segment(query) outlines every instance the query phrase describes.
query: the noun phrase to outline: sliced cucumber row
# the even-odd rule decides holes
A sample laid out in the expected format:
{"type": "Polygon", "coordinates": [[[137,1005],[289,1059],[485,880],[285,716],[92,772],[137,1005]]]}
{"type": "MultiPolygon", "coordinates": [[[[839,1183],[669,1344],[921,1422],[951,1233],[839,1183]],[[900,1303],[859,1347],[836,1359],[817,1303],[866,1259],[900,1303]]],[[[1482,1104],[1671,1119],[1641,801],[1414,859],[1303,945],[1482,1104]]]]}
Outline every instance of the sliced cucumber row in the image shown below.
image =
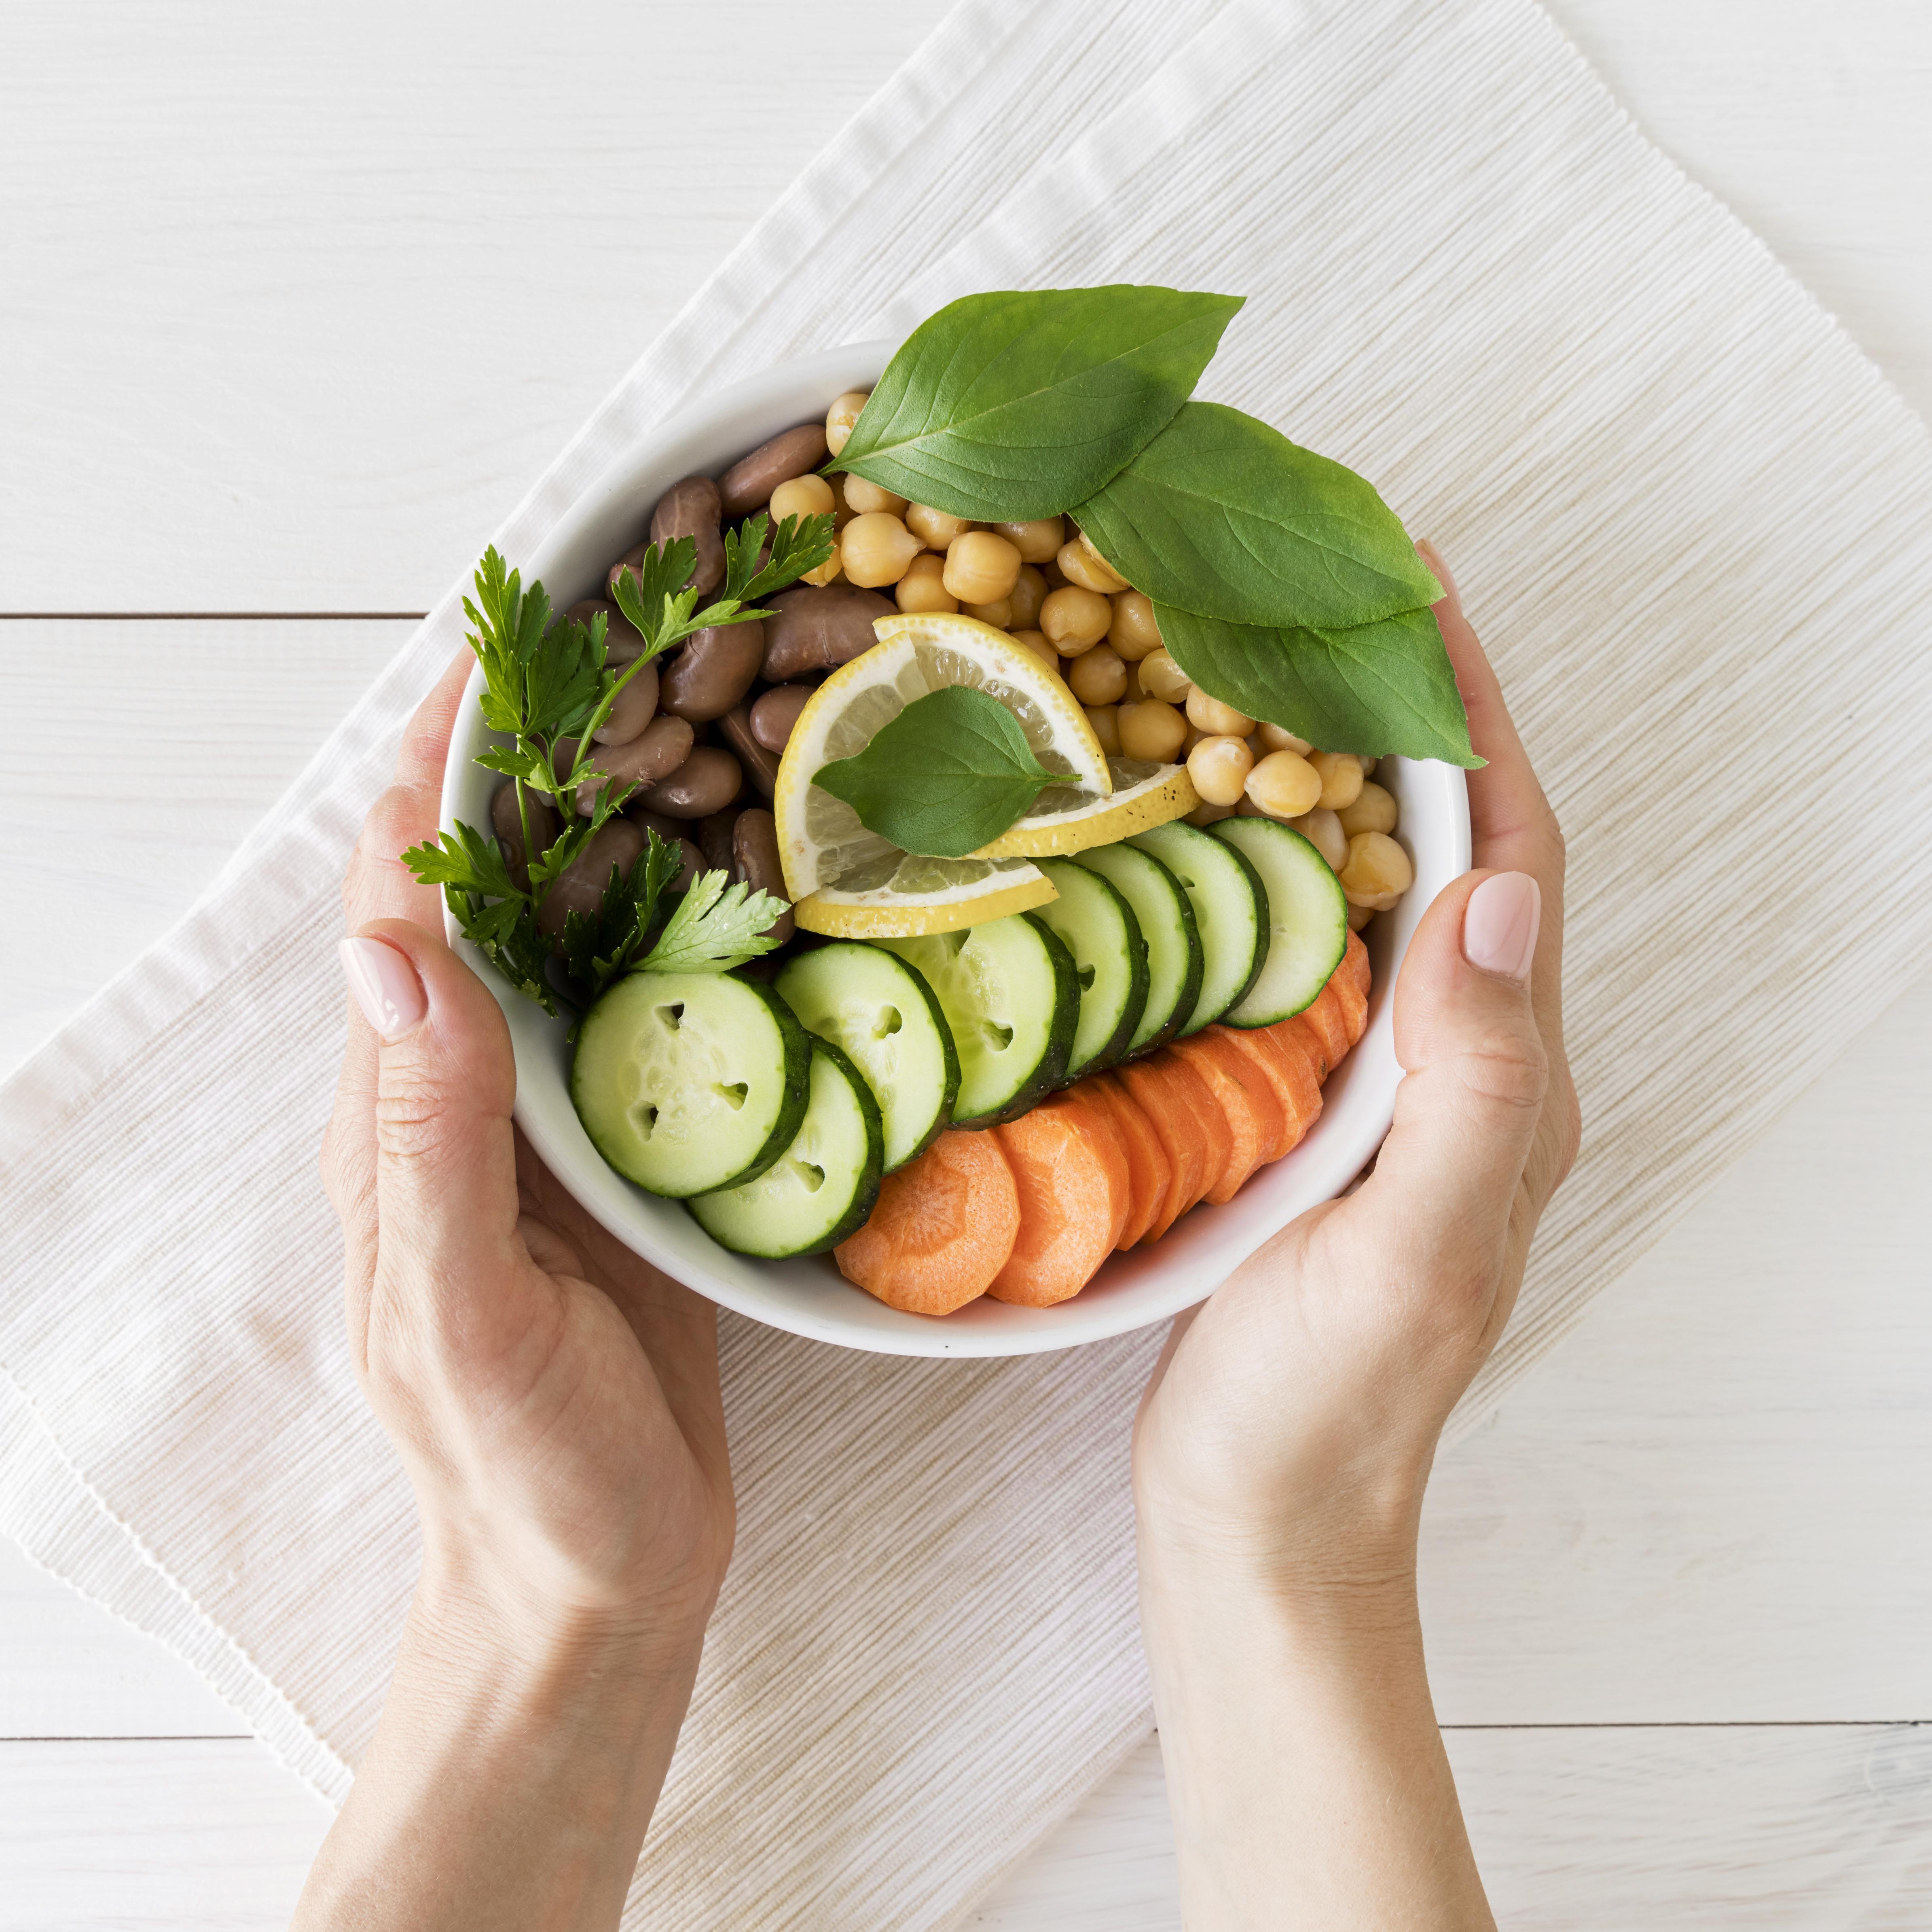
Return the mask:
{"type": "Polygon", "coordinates": [[[1086,849],[1073,856],[1075,864],[1102,877],[1115,888],[1132,912],[1144,957],[1148,976],[1147,991],[1141,1014],[1124,1050],[1123,1057],[1139,1054],[1167,1043],[1192,1014],[1201,990],[1204,957],[1195,915],[1187,895],[1171,871],[1157,859],[1129,844],[1118,843],[1086,849]]]}
{"type": "Polygon", "coordinates": [[[820,1253],[837,1245],[865,1223],[878,1197],[881,1176],[883,1140],[880,1113],[868,1083],[847,1056],[826,1040],[812,1039],[808,1102],[796,1134],[775,1161],[756,1177],[724,1191],[700,1194],[686,1203],[698,1224],[723,1246],[736,1251],[769,1259],[820,1253]]]}
{"type": "Polygon", "coordinates": [[[1037,916],[1062,941],[1073,960],[1078,988],[1076,1025],[1064,1078],[1068,1081],[1111,1065],[1126,1052],[1145,1009],[1150,976],[1148,950],[1135,915],[1123,894],[1100,872],[1082,867],[1069,859],[1040,858],[1035,861],[1058,890],[1060,898],[1039,909],[1037,916]]]}
{"type": "Polygon", "coordinates": [[[1246,857],[1264,886],[1267,939],[1262,966],[1246,994],[1221,1014],[1225,1023],[1245,1029],[1268,1026],[1302,1011],[1317,997],[1345,954],[1348,936],[1346,900],[1339,879],[1312,843],[1287,825],[1262,817],[1233,817],[1217,822],[1210,834],[1246,857]]]}
{"type": "Polygon", "coordinates": [[[1262,882],[1245,853],[1234,845],[1178,820],[1134,837],[1129,843],[1160,861],[1176,878],[1187,894],[1196,921],[1204,963],[1200,987],[1192,1010],[1178,1030],[1181,1037],[1198,1032],[1245,998],[1263,969],[1268,941],[1268,904],[1262,882]]]}

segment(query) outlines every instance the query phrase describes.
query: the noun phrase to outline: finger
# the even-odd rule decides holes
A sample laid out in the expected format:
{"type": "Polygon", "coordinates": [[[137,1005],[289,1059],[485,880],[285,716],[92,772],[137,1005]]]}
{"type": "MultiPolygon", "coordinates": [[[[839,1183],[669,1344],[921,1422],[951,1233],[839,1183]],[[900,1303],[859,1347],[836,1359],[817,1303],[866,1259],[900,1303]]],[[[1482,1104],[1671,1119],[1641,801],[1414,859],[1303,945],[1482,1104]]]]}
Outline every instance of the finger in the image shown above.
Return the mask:
{"type": "MultiPolygon", "coordinates": [[[[381,920],[342,942],[344,965],[358,1011],[351,1029],[367,1029],[375,1038],[374,1198],[380,1233],[370,1278],[430,1311],[444,1333],[459,1335],[481,1312],[470,1305],[472,1284],[528,1261],[517,1231],[519,1209],[511,1116],[517,1082],[508,1029],[495,998],[435,933],[400,920],[381,920]]],[[[366,1346],[368,1285],[358,1309],[352,1281],[351,1330],[359,1360],[366,1346]]]]}
{"type": "Polygon", "coordinates": [[[1540,890],[1533,876],[1522,873],[1468,874],[1437,896],[1409,943],[1395,990],[1394,1042],[1406,1076],[1397,1093],[1394,1122],[1371,1176],[1340,1211],[1372,1216],[1397,1277],[1410,1285],[1426,1281],[1431,1303],[1454,1338],[1498,1333],[1514,1281],[1505,1284],[1522,1182],[1549,1087],[1550,1062],[1528,984],[1538,940],[1540,890]]]}

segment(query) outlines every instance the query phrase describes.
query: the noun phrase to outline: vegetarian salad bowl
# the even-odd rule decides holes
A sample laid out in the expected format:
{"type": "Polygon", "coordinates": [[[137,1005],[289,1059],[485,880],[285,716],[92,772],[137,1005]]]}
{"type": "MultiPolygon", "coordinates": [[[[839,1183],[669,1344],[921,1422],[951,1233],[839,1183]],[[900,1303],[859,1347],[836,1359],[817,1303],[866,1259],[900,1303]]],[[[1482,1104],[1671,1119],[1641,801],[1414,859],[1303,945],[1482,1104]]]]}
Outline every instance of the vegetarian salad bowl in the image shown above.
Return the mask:
{"type": "Polygon", "coordinates": [[[1390,994],[1410,935],[1436,891],[1469,866],[1466,725],[1428,605],[1440,592],[1370,485],[1239,412],[1187,399],[1238,299],[1124,287],[969,296],[901,344],[857,344],[785,365],[688,406],[610,467],[514,572],[490,552],[470,612],[478,660],[449,750],[438,840],[407,855],[446,895],[451,937],[502,1005],[517,1057],[517,1119],[537,1152],[597,1221],[643,1257],[723,1306],[796,1335],[879,1353],[979,1357],[1031,1354],[1126,1333],[1197,1303],[1288,1220],[1346,1188],[1388,1131],[1397,1085],[1390,994]]]}

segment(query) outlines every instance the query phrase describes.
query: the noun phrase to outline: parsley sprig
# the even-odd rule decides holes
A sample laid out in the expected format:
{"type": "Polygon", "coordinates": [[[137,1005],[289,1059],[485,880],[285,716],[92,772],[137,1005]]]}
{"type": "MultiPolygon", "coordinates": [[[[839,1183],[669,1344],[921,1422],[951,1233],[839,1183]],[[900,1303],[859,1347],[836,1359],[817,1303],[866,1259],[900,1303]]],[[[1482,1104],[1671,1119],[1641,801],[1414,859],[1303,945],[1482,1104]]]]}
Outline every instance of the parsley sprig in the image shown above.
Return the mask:
{"type": "Polygon", "coordinates": [[[467,639],[485,673],[481,704],[486,723],[506,740],[479,753],[478,762],[513,780],[526,865],[513,871],[494,836],[462,823],[402,855],[419,881],[438,885],[466,935],[518,990],[555,1014],[559,999],[580,1011],[615,979],[631,971],[723,972],[774,948],[765,931],[786,909],[784,901],[729,884],[724,872],[704,873],[666,914],[681,862],[676,847],[652,832],[628,874],[614,864],[596,915],[571,912],[560,935],[562,963],[573,987],[563,991],[548,970],[556,950],[538,924],[538,909],[553,884],[622,806],[630,789],[596,767],[595,738],[623,688],[647,663],[698,631],[763,617],[757,602],[830,557],[832,518],[785,518],[774,533],[762,512],[724,535],[726,574],[716,599],[700,611],[698,590],[685,587],[694,568],[695,545],[688,537],[647,548],[638,566],[621,572],[612,590],[620,611],[645,641],[642,653],[620,670],[608,662],[606,617],[557,617],[540,581],[525,587],[493,546],[486,551],[463,604],[471,626],[467,639]],[[544,847],[532,795],[553,805],[566,829],[544,847]],[[575,809],[581,788],[596,786],[589,813],[575,809]]]}

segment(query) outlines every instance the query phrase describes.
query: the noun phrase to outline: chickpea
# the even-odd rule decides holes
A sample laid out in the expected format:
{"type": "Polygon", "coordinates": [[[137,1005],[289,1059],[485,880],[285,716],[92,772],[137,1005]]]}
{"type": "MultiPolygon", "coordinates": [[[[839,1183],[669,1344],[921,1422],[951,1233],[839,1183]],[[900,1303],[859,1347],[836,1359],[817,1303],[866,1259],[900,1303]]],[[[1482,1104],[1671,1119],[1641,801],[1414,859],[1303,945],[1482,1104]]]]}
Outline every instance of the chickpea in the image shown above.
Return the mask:
{"type": "Polygon", "coordinates": [[[826,431],[828,450],[835,457],[843,449],[860,414],[869,398],[870,392],[855,390],[843,393],[830,406],[826,420],[826,431]]]}
{"type": "Polygon", "coordinates": [[[1341,821],[1334,812],[1318,807],[1289,822],[1292,828],[1300,833],[1314,845],[1331,869],[1339,873],[1348,859],[1348,840],[1341,821]]]}
{"type": "Polygon", "coordinates": [[[848,578],[854,584],[868,589],[898,583],[922,546],[897,517],[881,512],[866,512],[854,518],[840,539],[839,555],[848,578]]]}
{"type": "Polygon", "coordinates": [[[1019,629],[1010,633],[1012,641],[1031,651],[1057,672],[1060,671],[1061,661],[1050,642],[1040,631],[1034,629],[1019,629]]]}
{"type": "Polygon", "coordinates": [[[1110,757],[1122,756],[1117,708],[1111,705],[1085,707],[1085,714],[1104,754],[1110,757]]]}
{"type": "Polygon", "coordinates": [[[898,609],[903,612],[956,612],[958,607],[957,600],[945,590],[942,578],[944,559],[929,551],[915,556],[896,587],[895,595],[898,609]]]}
{"type": "Polygon", "coordinates": [[[1338,812],[1356,802],[1364,782],[1360,759],[1352,753],[1317,751],[1310,755],[1309,762],[1321,776],[1323,787],[1318,803],[1324,808],[1338,812]]]}
{"type": "Polygon", "coordinates": [[[944,553],[953,540],[976,527],[970,520],[954,517],[925,504],[908,503],[903,515],[906,524],[930,550],[944,553]]]}
{"type": "Polygon", "coordinates": [[[1235,814],[1232,807],[1204,802],[1186,816],[1186,823],[1204,828],[1235,814]]]}
{"type": "Polygon", "coordinates": [[[1185,702],[1189,719],[1204,735],[1236,735],[1244,739],[1254,728],[1253,720],[1197,687],[1190,690],[1185,702]]]}
{"type": "Polygon", "coordinates": [[[836,545],[831,554],[824,563],[804,573],[800,581],[814,586],[822,587],[843,580],[844,572],[840,550],[836,545]]]}
{"type": "Polygon", "coordinates": [[[1155,762],[1172,762],[1180,749],[1188,729],[1181,712],[1172,705],[1152,699],[1119,706],[1118,712],[1118,731],[1124,756],[1155,762]]]}
{"type": "Polygon", "coordinates": [[[1023,563],[1010,596],[1012,608],[1014,624],[1019,628],[1037,628],[1040,611],[1048,588],[1039,569],[1023,563]]]}
{"type": "Polygon", "coordinates": [[[988,603],[1009,596],[1016,582],[1021,560],[1018,551],[1005,539],[990,531],[970,531],[956,539],[946,551],[944,580],[947,590],[964,605],[988,603]]]}
{"type": "Polygon", "coordinates": [[[1064,656],[1075,656],[1099,643],[1106,635],[1112,620],[1112,606],[1106,597],[1090,590],[1071,585],[1051,591],[1042,603],[1039,626],[1064,656]]]}
{"type": "Polygon", "coordinates": [[[1392,833],[1396,830],[1400,814],[1394,796],[1378,784],[1364,782],[1354,801],[1341,811],[1339,821],[1345,834],[1350,836],[1364,832],[1392,833]]]}
{"type": "Polygon", "coordinates": [[[908,507],[906,500],[856,475],[846,474],[844,494],[848,505],[857,514],[884,513],[897,517],[908,507]]]}
{"type": "Polygon", "coordinates": [[[1102,643],[1076,657],[1066,678],[1070,687],[1084,705],[1093,706],[1117,705],[1125,695],[1126,684],[1126,666],[1111,648],[1102,643]]]}
{"type": "Polygon", "coordinates": [[[1108,596],[1130,587],[1125,579],[1116,572],[1083,532],[1076,532],[1058,553],[1057,561],[1070,582],[1108,596]]]}
{"type": "Polygon", "coordinates": [[[1162,648],[1139,660],[1138,669],[1142,687],[1150,696],[1178,705],[1185,701],[1192,687],[1190,681],[1180,670],[1169,653],[1162,648]]]}
{"type": "Polygon", "coordinates": [[[1257,741],[1256,754],[1258,759],[1263,752],[1291,751],[1306,759],[1312,750],[1311,744],[1277,725],[1264,722],[1257,723],[1254,735],[1257,741]]]}
{"type": "Polygon", "coordinates": [[[774,528],[787,517],[804,518],[836,512],[834,493],[828,480],[814,473],[790,479],[776,486],[770,500],[769,514],[774,528]]]}
{"type": "Polygon", "coordinates": [[[1186,767],[1196,789],[1204,802],[1232,809],[1240,801],[1252,764],[1252,756],[1243,738],[1223,735],[1203,737],[1189,753],[1186,767]]]}
{"type": "Polygon", "coordinates": [[[1348,903],[1346,907],[1346,921],[1350,930],[1359,933],[1375,916],[1376,909],[1348,903]]]}
{"type": "Polygon", "coordinates": [[[1036,565],[1046,563],[1054,557],[1065,539],[1063,518],[1056,515],[1028,521],[998,523],[988,527],[1012,543],[1026,563],[1036,565]]]}
{"type": "Polygon", "coordinates": [[[1290,750],[1269,753],[1253,763],[1246,778],[1246,793],[1266,815],[1286,820],[1298,819],[1315,807],[1322,791],[1319,776],[1306,761],[1290,750]]]}
{"type": "Polygon", "coordinates": [[[1109,632],[1109,641],[1124,659],[1137,662],[1162,646],[1150,599],[1142,592],[1129,590],[1113,595],[1114,615],[1109,632]]]}
{"type": "Polygon", "coordinates": [[[1007,629],[1012,622],[1013,611],[1010,598],[1004,597],[986,603],[964,605],[962,608],[966,614],[1001,629],[1007,629]]]}
{"type": "Polygon", "coordinates": [[[1348,901],[1378,910],[1390,909],[1414,882],[1414,867],[1407,852],[1393,838],[1378,832],[1364,832],[1349,838],[1346,860],[1339,875],[1348,901]]]}

